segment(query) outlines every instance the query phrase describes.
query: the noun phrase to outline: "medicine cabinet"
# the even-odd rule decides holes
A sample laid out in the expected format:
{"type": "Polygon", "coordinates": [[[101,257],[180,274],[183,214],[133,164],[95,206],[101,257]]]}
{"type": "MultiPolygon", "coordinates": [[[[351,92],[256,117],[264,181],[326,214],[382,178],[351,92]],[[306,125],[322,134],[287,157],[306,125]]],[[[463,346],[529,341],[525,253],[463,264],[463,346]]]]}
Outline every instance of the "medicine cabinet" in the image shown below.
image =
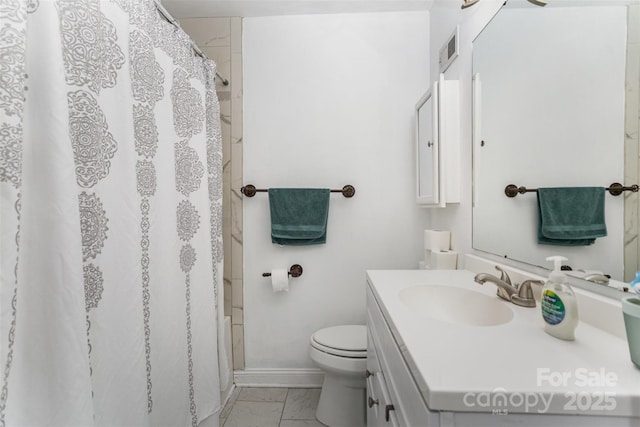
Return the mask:
{"type": "Polygon", "coordinates": [[[427,207],[445,207],[447,203],[460,203],[459,154],[459,86],[457,80],[445,80],[444,75],[440,74],[439,80],[433,83],[432,88],[416,103],[416,140],[417,204],[427,207]]]}

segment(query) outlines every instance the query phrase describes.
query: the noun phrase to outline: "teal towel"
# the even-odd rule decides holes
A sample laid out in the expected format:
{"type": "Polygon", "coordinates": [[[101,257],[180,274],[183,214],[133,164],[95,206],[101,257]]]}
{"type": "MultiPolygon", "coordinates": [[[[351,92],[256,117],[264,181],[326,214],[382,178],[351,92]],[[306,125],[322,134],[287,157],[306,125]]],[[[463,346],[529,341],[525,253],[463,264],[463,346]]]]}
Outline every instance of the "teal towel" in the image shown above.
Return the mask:
{"type": "Polygon", "coordinates": [[[537,189],[538,207],[538,243],[542,244],[566,246],[578,246],[594,244],[595,238],[606,236],[607,234],[604,211],[605,197],[605,189],[601,187],[560,187],[556,188],[541,188],[537,189]]]}
{"type": "Polygon", "coordinates": [[[284,245],[309,245],[326,243],[326,234],[329,205],[330,189],[290,188],[273,188],[268,190],[271,220],[271,234],[273,243],[284,245]]]}

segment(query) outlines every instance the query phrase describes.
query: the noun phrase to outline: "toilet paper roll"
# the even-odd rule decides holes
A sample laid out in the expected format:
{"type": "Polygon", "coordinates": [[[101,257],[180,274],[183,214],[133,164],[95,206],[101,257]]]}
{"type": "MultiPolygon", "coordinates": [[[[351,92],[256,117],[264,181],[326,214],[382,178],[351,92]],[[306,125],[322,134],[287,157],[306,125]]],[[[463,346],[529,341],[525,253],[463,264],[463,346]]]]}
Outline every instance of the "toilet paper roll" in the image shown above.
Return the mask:
{"type": "Polygon", "coordinates": [[[289,292],[289,284],[288,269],[273,269],[271,272],[271,280],[273,292],[289,292]]]}
{"type": "Polygon", "coordinates": [[[443,251],[450,249],[450,245],[451,235],[450,231],[438,230],[424,230],[424,249],[434,251],[438,250],[443,251]]]}
{"type": "Polygon", "coordinates": [[[457,263],[458,253],[455,251],[431,251],[431,262],[430,267],[431,269],[448,270],[453,270],[457,268],[457,263]]]}

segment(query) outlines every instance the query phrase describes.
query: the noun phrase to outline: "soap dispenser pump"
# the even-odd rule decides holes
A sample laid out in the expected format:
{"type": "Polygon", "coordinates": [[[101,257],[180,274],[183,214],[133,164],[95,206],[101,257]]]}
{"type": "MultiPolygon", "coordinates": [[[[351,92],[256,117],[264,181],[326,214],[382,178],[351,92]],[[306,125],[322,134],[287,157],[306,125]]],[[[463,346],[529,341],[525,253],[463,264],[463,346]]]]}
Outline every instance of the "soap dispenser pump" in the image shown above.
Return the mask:
{"type": "Polygon", "coordinates": [[[545,332],[555,337],[565,340],[575,340],[575,330],[578,324],[578,311],[576,299],[574,292],[567,283],[567,276],[562,272],[561,267],[562,261],[568,260],[561,256],[552,256],[545,259],[554,262],[554,268],[543,288],[541,300],[541,310],[545,325],[545,332]]]}

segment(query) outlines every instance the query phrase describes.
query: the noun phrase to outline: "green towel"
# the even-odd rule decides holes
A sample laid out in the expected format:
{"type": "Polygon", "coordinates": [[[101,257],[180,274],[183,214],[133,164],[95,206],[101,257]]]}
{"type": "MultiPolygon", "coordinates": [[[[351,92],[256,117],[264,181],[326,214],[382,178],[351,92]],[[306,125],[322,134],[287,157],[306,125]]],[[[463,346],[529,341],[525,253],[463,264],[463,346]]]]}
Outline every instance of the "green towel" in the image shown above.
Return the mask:
{"type": "Polygon", "coordinates": [[[605,197],[605,189],[601,187],[559,187],[555,188],[541,188],[537,189],[538,207],[538,244],[569,246],[580,246],[593,244],[596,238],[606,236],[607,234],[604,211],[605,197]]]}
{"type": "Polygon", "coordinates": [[[284,245],[309,245],[326,243],[326,234],[329,205],[330,189],[292,188],[272,188],[268,190],[271,220],[271,235],[273,243],[284,245]]]}

